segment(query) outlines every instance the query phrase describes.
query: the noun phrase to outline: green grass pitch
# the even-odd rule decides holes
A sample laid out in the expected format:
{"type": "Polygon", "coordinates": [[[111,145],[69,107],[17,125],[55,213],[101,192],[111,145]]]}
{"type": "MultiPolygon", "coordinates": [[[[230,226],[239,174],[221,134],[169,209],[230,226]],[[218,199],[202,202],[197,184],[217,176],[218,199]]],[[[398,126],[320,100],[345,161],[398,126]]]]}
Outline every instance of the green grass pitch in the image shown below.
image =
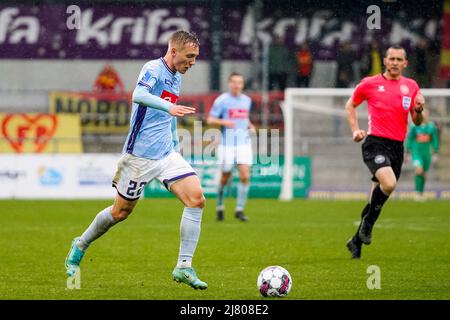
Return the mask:
{"type": "Polygon", "coordinates": [[[171,280],[171,272],[176,261],[179,245],[179,228],[182,206],[176,199],[150,199],[141,201],[128,220],[116,226],[91,246],[81,265],[81,290],[67,290],[64,262],[71,240],[85,229],[98,211],[109,205],[111,201],[26,201],[10,200],[0,201],[0,299],[160,299],[167,300],[190,299],[208,300],[237,299],[262,299],[255,285],[259,271],[270,265],[282,265],[292,274],[293,286],[288,299],[450,299],[450,206],[448,202],[432,201],[421,203],[405,201],[388,201],[373,232],[373,244],[363,247],[363,257],[360,261],[351,260],[345,244],[352,234],[364,203],[359,201],[337,201],[299,200],[283,203],[276,200],[249,199],[246,212],[251,220],[245,223],[236,220],[233,215],[233,202],[229,200],[224,222],[215,221],[215,200],[209,199],[203,216],[202,231],[194,262],[199,276],[210,285],[206,291],[197,291],[171,280]],[[379,266],[381,273],[381,289],[368,290],[366,283],[369,276],[366,269],[371,265],[379,266]]]}

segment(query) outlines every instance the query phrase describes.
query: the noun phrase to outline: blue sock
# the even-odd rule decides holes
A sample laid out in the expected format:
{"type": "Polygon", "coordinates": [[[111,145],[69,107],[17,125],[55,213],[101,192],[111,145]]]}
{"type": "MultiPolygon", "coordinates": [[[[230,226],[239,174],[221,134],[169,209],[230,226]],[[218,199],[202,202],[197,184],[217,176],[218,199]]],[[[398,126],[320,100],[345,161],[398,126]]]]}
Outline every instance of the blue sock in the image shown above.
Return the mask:
{"type": "Polygon", "coordinates": [[[246,203],[249,189],[250,185],[249,184],[245,184],[241,182],[239,182],[237,188],[237,200],[236,211],[243,211],[246,203]]]}
{"type": "Polygon", "coordinates": [[[203,208],[189,208],[185,207],[184,209],[180,226],[180,233],[181,241],[180,245],[178,261],[177,266],[179,268],[187,268],[191,267],[193,257],[198,241],[200,235],[202,214],[203,208]]]}

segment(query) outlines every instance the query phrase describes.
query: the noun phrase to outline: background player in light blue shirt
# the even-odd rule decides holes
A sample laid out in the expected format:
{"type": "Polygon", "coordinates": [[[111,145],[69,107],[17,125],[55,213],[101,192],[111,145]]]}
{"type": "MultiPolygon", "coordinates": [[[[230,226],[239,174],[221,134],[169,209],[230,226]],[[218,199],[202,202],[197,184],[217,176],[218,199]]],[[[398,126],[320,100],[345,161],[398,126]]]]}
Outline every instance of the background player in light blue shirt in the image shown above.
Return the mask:
{"type": "Polygon", "coordinates": [[[178,139],[176,131],[176,117],[194,113],[196,109],[176,104],[180,90],[181,80],[180,74],[183,74],[194,65],[199,52],[199,42],[195,34],[183,31],[177,31],[170,38],[166,55],[161,58],[147,62],[140,72],[136,87],[133,93],[133,105],[130,128],[112,185],[118,190],[113,205],[100,212],[82,235],[74,239],[66,260],[67,275],[73,276],[78,269],[85,252],[91,243],[101,236],[117,223],[126,219],[135,207],[145,185],[156,178],[164,184],[185,205],[180,227],[181,241],[177,264],[172,273],[173,280],[183,282],[196,289],[206,289],[208,285],[199,279],[191,264],[200,234],[201,220],[205,201],[200,182],[193,169],[176,150],[178,149],[178,139]]]}
{"type": "Polygon", "coordinates": [[[249,118],[252,102],[251,98],[242,93],[244,86],[244,76],[238,73],[232,73],[229,77],[228,85],[230,90],[216,98],[207,119],[207,124],[218,125],[222,126],[222,135],[221,144],[219,148],[219,160],[222,172],[218,190],[217,207],[217,219],[221,222],[224,218],[224,189],[230,179],[234,165],[238,165],[239,179],[237,197],[237,205],[235,211],[235,217],[243,221],[249,220],[244,213],[244,209],[248,194],[250,183],[250,167],[253,162],[252,148],[249,134],[249,130],[255,130],[249,118]]]}

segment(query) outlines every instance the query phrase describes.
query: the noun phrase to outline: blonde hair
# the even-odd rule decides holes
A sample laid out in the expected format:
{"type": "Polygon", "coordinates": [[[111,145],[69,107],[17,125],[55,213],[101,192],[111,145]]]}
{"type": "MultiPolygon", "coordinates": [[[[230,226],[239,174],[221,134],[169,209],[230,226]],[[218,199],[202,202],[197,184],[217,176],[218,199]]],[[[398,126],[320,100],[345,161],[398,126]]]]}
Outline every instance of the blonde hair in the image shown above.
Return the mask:
{"type": "Polygon", "coordinates": [[[200,44],[199,39],[195,33],[190,31],[179,30],[172,34],[172,35],[169,41],[169,44],[174,46],[181,47],[185,46],[187,44],[192,43],[199,48],[200,44]]]}

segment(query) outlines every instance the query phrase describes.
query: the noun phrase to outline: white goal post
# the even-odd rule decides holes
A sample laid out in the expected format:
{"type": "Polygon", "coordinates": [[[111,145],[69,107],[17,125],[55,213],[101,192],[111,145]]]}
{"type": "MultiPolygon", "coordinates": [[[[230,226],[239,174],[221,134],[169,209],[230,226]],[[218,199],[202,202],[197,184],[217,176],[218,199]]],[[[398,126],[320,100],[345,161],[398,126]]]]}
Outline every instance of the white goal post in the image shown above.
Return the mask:
{"type": "MultiPolygon", "coordinates": [[[[285,91],[285,99],[282,105],[283,116],[284,120],[284,164],[282,185],[279,199],[287,201],[292,199],[294,194],[293,185],[293,162],[294,156],[301,155],[305,155],[299,146],[304,138],[305,131],[302,132],[301,127],[306,125],[313,126],[316,136],[305,137],[307,141],[323,139],[341,139],[338,141],[351,141],[351,136],[346,119],[345,103],[352,94],[354,90],[353,88],[346,89],[328,88],[287,88],[285,91]],[[326,126],[330,126],[331,119],[338,119],[340,122],[340,127],[332,132],[326,132],[326,126]],[[320,129],[320,125],[324,127],[323,134],[320,129]]],[[[421,91],[425,97],[426,101],[426,108],[432,108],[433,112],[430,115],[430,120],[437,119],[443,124],[443,128],[450,129],[450,89],[422,89],[421,91]]],[[[358,109],[358,116],[361,127],[367,126],[367,107],[362,105],[358,109]]]]}

